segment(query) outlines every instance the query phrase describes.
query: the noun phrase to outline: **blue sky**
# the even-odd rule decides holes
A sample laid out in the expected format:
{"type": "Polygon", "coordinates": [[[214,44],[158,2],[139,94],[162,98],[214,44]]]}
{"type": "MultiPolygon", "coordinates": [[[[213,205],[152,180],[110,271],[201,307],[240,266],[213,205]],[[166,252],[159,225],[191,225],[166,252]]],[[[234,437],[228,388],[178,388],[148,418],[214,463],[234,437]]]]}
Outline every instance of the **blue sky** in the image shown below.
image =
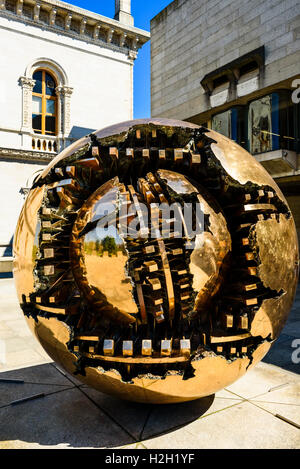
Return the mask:
{"type": "MultiPolygon", "coordinates": [[[[150,41],[139,51],[138,59],[135,61],[134,76],[134,118],[150,117],[151,112],[150,99],[150,41]]],[[[132,13],[134,17],[136,27],[150,31],[150,20],[171,2],[171,0],[132,0],[132,13]]],[[[70,0],[69,3],[106,16],[114,18],[115,0],[70,0]]]]}

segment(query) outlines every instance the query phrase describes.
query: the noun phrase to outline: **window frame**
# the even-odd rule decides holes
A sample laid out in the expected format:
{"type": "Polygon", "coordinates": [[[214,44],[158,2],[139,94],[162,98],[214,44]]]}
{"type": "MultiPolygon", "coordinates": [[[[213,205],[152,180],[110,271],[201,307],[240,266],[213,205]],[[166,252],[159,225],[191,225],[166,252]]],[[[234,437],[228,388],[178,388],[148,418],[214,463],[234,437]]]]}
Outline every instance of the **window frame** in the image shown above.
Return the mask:
{"type": "MultiPolygon", "coordinates": [[[[32,128],[33,132],[37,135],[41,135],[50,136],[54,137],[58,135],[58,98],[56,93],[54,97],[46,94],[46,74],[50,75],[53,80],[55,84],[55,89],[57,86],[57,80],[55,76],[48,70],[43,68],[40,68],[35,70],[32,76],[34,80],[34,75],[38,72],[42,72],[42,93],[37,93],[32,90],[32,103],[34,96],[42,99],[42,105],[41,114],[36,114],[41,116],[41,131],[38,129],[34,129],[32,121],[32,128]],[[46,131],[46,117],[48,116],[55,117],[55,132],[46,131]],[[47,113],[47,100],[52,100],[55,104],[55,113],[53,114],[47,113]]],[[[32,112],[32,116],[37,113],[32,112]]]]}

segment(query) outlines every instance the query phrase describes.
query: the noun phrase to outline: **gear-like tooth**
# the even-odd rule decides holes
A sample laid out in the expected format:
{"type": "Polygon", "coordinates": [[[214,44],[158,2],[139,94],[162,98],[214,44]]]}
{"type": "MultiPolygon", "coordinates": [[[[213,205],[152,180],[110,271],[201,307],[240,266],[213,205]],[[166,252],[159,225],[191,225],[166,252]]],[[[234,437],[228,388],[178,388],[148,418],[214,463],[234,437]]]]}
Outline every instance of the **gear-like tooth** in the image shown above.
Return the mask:
{"type": "Polygon", "coordinates": [[[150,157],[150,153],[149,149],[144,149],[143,148],[142,153],[143,158],[145,158],[149,159],[150,157]]]}
{"type": "Polygon", "coordinates": [[[172,350],[172,341],[167,339],[165,339],[161,341],[161,356],[171,356],[172,350]]]}
{"type": "Polygon", "coordinates": [[[156,246],[151,245],[153,246],[147,246],[144,248],[143,249],[144,254],[154,254],[156,250],[155,247],[156,246]]]}
{"type": "Polygon", "coordinates": [[[183,159],[183,150],[180,148],[176,148],[178,149],[174,149],[174,160],[175,162],[182,161],[183,159]]]}
{"type": "Polygon", "coordinates": [[[220,345],[216,347],[217,354],[218,353],[223,353],[223,346],[220,345]]]}
{"type": "Polygon", "coordinates": [[[180,342],[180,351],[181,355],[186,356],[190,356],[191,350],[191,344],[190,339],[181,339],[180,342]]]}
{"type": "Polygon", "coordinates": [[[54,256],[54,249],[52,248],[48,248],[43,250],[44,256],[45,259],[49,258],[53,258],[54,256]]]}
{"type": "Polygon", "coordinates": [[[188,293],[181,293],[180,296],[181,301],[184,301],[189,299],[190,298],[190,294],[188,293]]]}
{"type": "Polygon", "coordinates": [[[49,229],[53,226],[52,225],[51,221],[47,221],[49,220],[45,221],[42,221],[42,229],[49,229]]]}
{"type": "Polygon", "coordinates": [[[253,276],[257,276],[257,267],[248,267],[247,270],[249,275],[253,276]]]}
{"type": "Polygon", "coordinates": [[[224,327],[228,328],[232,328],[233,327],[234,319],[233,315],[231,314],[225,313],[223,317],[223,319],[224,327]]]}
{"type": "Polygon", "coordinates": [[[233,346],[231,347],[230,348],[230,353],[231,355],[235,355],[237,352],[237,348],[233,346]]]}
{"type": "Polygon", "coordinates": [[[55,275],[55,269],[54,265],[45,265],[44,268],[44,275],[47,276],[55,275]]]}
{"type": "Polygon", "coordinates": [[[92,155],[93,157],[97,157],[98,156],[99,158],[99,147],[97,146],[93,146],[92,149],[92,155]]]}
{"type": "Polygon", "coordinates": [[[173,271],[177,273],[178,277],[179,276],[187,275],[188,273],[189,272],[185,269],[177,270],[173,270],[172,268],[172,273],[173,271]]]}
{"type": "Polygon", "coordinates": [[[131,340],[124,340],[122,346],[122,350],[123,356],[128,357],[134,356],[133,355],[133,341],[131,340]]]}
{"type": "Polygon", "coordinates": [[[134,156],[134,149],[132,148],[127,148],[126,151],[126,156],[132,158],[133,160],[134,156]]]}
{"type": "Polygon", "coordinates": [[[162,160],[166,160],[166,151],[164,150],[159,150],[159,159],[162,160]]]}
{"type": "Polygon", "coordinates": [[[71,177],[72,178],[76,177],[77,171],[75,166],[67,166],[65,170],[67,176],[71,177]]]}
{"type": "Polygon", "coordinates": [[[265,194],[264,190],[260,189],[257,191],[257,194],[260,199],[261,198],[265,196],[265,194]]]}
{"type": "Polygon", "coordinates": [[[110,147],[109,150],[109,155],[118,159],[119,155],[118,148],[114,147],[110,147]]]}
{"type": "Polygon", "coordinates": [[[239,329],[248,329],[249,324],[248,317],[246,316],[240,316],[239,318],[238,325],[239,329]]]}
{"type": "Polygon", "coordinates": [[[190,154],[191,152],[191,161],[192,165],[197,165],[201,164],[201,155],[199,153],[195,153],[191,151],[190,154]]]}
{"type": "Polygon", "coordinates": [[[156,320],[155,318],[157,324],[159,324],[165,321],[165,318],[163,314],[158,316],[157,315],[156,320]]]}
{"type": "Polygon", "coordinates": [[[142,130],[138,129],[136,131],[136,139],[141,139],[141,131],[142,130]]]}
{"type": "Polygon", "coordinates": [[[160,193],[158,197],[159,197],[160,203],[168,203],[168,202],[164,194],[160,193]]]}
{"type": "Polygon", "coordinates": [[[151,272],[155,272],[158,271],[158,266],[156,262],[154,261],[146,261],[145,263],[144,261],[144,266],[147,270],[147,271],[151,273],[151,272]]]}
{"type": "Polygon", "coordinates": [[[142,355],[145,356],[151,356],[152,354],[152,340],[148,339],[144,339],[142,342],[142,355]]]}
{"type": "Polygon", "coordinates": [[[109,356],[113,356],[114,354],[114,347],[115,345],[114,340],[110,339],[105,339],[103,345],[103,351],[104,355],[109,356]]]}
{"type": "Polygon", "coordinates": [[[154,173],[149,172],[146,176],[147,180],[152,184],[154,185],[158,182],[157,181],[154,175],[152,174],[154,173]]]}
{"type": "Polygon", "coordinates": [[[172,255],[175,256],[181,255],[183,254],[183,250],[180,248],[175,248],[177,249],[172,249],[171,252],[172,255]]]}
{"type": "Polygon", "coordinates": [[[100,165],[99,161],[96,157],[92,157],[90,158],[85,158],[81,160],[76,161],[76,165],[79,165],[86,168],[92,169],[97,171],[100,167],[100,165]]]}
{"type": "Polygon", "coordinates": [[[253,252],[249,252],[245,253],[246,262],[247,260],[248,262],[251,261],[255,260],[255,257],[253,252]]]}
{"type": "Polygon", "coordinates": [[[47,207],[43,207],[42,211],[42,215],[47,216],[51,216],[51,209],[47,207]]]}
{"type": "Polygon", "coordinates": [[[148,278],[147,281],[150,285],[153,291],[160,290],[161,288],[161,281],[160,283],[159,279],[155,278],[148,278]]]}

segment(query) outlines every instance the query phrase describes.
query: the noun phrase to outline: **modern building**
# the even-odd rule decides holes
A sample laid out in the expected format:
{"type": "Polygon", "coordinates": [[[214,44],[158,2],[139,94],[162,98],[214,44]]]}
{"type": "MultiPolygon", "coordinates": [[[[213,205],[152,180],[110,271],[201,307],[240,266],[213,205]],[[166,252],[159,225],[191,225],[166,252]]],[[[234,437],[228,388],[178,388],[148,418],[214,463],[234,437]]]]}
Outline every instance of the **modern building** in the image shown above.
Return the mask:
{"type": "Polygon", "coordinates": [[[298,233],[300,237],[300,5],[299,0],[174,0],[151,21],[152,103],[152,116],[182,119],[214,129],[236,141],[254,155],[265,167],[275,179],[285,194],[295,217],[298,233]]]}
{"type": "Polygon", "coordinates": [[[134,20],[131,14],[131,0],[116,0],[116,16],[111,19],[57,0],[0,0],[0,42],[1,46],[0,107],[0,272],[10,270],[12,238],[26,191],[32,180],[33,174],[41,169],[60,151],[75,140],[95,130],[133,117],[133,66],[138,50],[150,37],[149,33],[134,27],[134,20]]]}

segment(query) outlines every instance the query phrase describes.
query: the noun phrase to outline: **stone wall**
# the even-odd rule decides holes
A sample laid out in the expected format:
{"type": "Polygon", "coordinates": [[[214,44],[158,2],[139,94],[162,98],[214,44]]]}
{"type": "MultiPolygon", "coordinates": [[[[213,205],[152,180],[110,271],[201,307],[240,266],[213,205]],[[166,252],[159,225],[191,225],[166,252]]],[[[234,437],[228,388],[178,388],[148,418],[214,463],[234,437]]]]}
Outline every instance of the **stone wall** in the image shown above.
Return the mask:
{"type": "Polygon", "coordinates": [[[151,21],[152,99],[152,116],[187,119],[207,109],[208,103],[200,82],[205,75],[249,52],[264,45],[266,54],[264,75],[260,85],[264,88],[299,74],[300,52],[300,29],[299,0],[175,0],[151,21]]]}

